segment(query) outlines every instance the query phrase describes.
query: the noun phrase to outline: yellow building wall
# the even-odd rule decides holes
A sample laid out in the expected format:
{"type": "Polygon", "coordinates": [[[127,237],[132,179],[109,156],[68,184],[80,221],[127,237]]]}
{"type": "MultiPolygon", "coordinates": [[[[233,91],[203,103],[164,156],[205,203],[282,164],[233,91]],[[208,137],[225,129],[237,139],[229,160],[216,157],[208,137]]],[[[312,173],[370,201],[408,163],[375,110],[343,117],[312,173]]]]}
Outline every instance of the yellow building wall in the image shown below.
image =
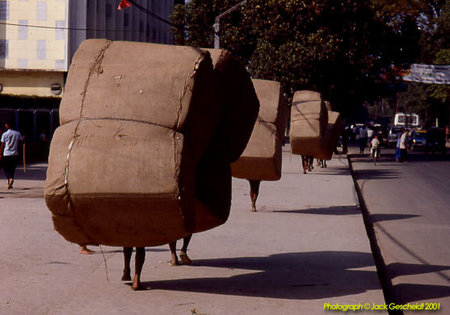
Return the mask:
{"type": "Polygon", "coordinates": [[[59,30],[55,29],[58,22],[58,27],[68,27],[68,12],[69,0],[31,0],[27,1],[9,0],[8,5],[9,9],[7,23],[8,23],[0,33],[0,39],[6,39],[8,43],[8,54],[6,59],[0,59],[0,68],[9,69],[46,70],[68,71],[68,30],[59,30]],[[38,19],[38,2],[45,3],[46,8],[45,13],[45,20],[38,19]],[[38,53],[38,40],[46,47],[41,54],[38,53]],[[20,28],[22,29],[22,33],[26,33],[26,39],[19,39],[20,28]],[[22,21],[26,21],[27,26],[21,27],[17,25],[22,21]]]}
{"type": "Polygon", "coordinates": [[[59,95],[52,94],[51,89],[52,84],[59,84],[62,88],[64,85],[64,72],[42,71],[0,71],[0,84],[2,88],[1,94],[14,95],[22,95],[44,97],[61,97],[62,93],[59,95]]]}

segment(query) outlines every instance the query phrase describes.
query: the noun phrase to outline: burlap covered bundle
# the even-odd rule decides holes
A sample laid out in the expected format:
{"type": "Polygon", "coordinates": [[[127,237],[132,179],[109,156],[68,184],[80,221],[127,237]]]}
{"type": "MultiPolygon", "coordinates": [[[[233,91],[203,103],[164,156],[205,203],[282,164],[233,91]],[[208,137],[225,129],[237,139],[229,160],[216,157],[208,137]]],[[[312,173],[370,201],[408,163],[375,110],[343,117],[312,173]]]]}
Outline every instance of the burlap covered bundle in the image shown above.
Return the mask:
{"type": "Polygon", "coordinates": [[[222,103],[221,125],[218,129],[223,132],[222,136],[229,152],[231,162],[235,161],[239,158],[246,147],[252,133],[253,128],[258,115],[260,105],[250,76],[244,66],[234,57],[228,51],[221,49],[207,49],[211,55],[217,80],[218,92],[219,99],[222,103]]]}
{"type": "Polygon", "coordinates": [[[69,241],[81,244],[102,244],[120,246],[149,246],[165,244],[191,233],[214,227],[224,222],[228,216],[231,190],[229,167],[215,169],[220,178],[229,178],[222,185],[226,188],[222,193],[209,187],[215,181],[210,171],[216,164],[210,161],[216,160],[219,165],[226,165],[221,159],[229,162],[229,156],[217,141],[210,141],[219,123],[220,107],[216,97],[213,69],[209,53],[195,48],[128,42],[112,42],[105,40],[89,40],[82,43],[75,55],[69,73],[60,111],[61,126],[56,130],[51,145],[45,190],[45,200],[52,214],[55,229],[69,241]],[[224,207],[213,209],[212,199],[223,201],[224,207]]]}
{"type": "Polygon", "coordinates": [[[291,150],[293,154],[317,157],[325,140],[324,141],[328,120],[328,116],[326,106],[319,93],[305,90],[295,92],[293,99],[291,110],[290,138],[291,150]]]}
{"type": "Polygon", "coordinates": [[[220,121],[215,131],[214,136],[205,153],[196,168],[196,196],[199,200],[196,205],[196,232],[205,230],[217,224],[217,220],[225,222],[229,214],[231,198],[231,174],[230,163],[238,159],[244,150],[250,137],[259,109],[259,102],[249,74],[243,65],[228,52],[221,49],[207,49],[210,53],[213,62],[217,94],[221,107],[220,121]]]}
{"type": "Polygon", "coordinates": [[[239,178],[258,180],[277,180],[281,177],[282,155],[282,148],[286,123],[286,102],[282,92],[280,83],[275,81],[252,79],[260,104],[259,114],[249,141],[244,151],[239,159],[232,164],[232,176],[239,178]]]}
{"type": "Polygon", "coordinates": [[[329,110],[328,113],[328,124],[326,129],[325,136],[318,154],[314,157],[325,160],[330,160],[335,149],[336,143],[339,136],[341,132],[343,124],[339,113],[329,110]]]}

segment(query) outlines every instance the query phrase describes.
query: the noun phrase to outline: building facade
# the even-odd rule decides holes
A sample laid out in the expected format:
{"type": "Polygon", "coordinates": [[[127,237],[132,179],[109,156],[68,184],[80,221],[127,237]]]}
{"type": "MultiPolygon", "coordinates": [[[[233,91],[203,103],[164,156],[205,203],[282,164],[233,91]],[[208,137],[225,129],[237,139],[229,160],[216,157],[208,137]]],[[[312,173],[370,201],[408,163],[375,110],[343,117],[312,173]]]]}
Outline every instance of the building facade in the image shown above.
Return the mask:
{"type": "MultiPolygon", "coordinates": [[[[61,97],[63,92],[64,78],[69,67],[72,56],[82,41],[89,38],[105,38],[113,40],[119,40],[149,42],[171,44],[172,40],[168,25],[146,14],[134,6],[117,11],[119,0],[0,0],[0,89],[2,94],[47,97],[61,97]]],[[[159,0],[137,0],[136,2],[167,21],[174,5],[174,1],[159,0]]]]}
{"type": "MultiPolygon", "coordinates": [[[[21,131],[29,134],[31,129],[35,139],[40,125],[40,113],[44,112],[44,117],[50,117],[50,122],[41,124],[47,126],[51,135],[57,123],[54,118],[59,106],[59,102],[64,92],[64,82],[74,53],[83,40],[92,38],[172,44],[173,40],[169,30],[169,25],[143,12],[133,5],[118,11],[119,0],[0,0],[0,118],[15,121],[21,131]]],[[[164,19],[168,20],[174,6],[174,0],[134,0],[138,4],[164,19]]]]}

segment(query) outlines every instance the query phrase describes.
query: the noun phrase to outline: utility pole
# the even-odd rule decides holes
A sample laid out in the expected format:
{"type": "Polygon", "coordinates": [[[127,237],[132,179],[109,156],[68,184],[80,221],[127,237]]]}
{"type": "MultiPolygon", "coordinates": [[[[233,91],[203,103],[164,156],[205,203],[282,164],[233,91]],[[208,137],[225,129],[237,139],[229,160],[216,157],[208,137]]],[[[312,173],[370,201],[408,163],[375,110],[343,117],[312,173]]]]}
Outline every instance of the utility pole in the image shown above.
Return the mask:
{"type": "Polygon", "coordinates": [[[216,49],[220,48],[220,39],[219,35],[220,27],[220,19],[225,16],[233,12],[239,8],[240,7],[246,4],[247,0],[244,0],[217,16],[216,15],[215,21],[213,26],[214,32],[214,48],[216,48],[216,49]]]}

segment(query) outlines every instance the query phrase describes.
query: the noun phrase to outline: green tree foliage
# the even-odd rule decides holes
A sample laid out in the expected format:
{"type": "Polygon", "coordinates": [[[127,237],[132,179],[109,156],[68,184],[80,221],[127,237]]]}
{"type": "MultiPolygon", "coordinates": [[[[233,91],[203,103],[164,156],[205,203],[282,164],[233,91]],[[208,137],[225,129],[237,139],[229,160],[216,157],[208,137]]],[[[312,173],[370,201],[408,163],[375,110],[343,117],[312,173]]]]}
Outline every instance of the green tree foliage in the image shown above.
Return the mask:
{"type": "MultiPolygon", "coordinates": [[[[399,35],[401,52],[397,64],[403,64],[404,69],[408,67],[410,63],[419,63],[445,65],[450,65],[450,0],[442,0],[419,1],[411,0],[402,0],[393,2],[385,0],[373,0],[379,14],[384,16],[385,22],[399,35]]],[[[443,123],[448,123],[449,119],[450,87],[446,85],[434,85],[415,83],[409,83],[407,92],[402,92],[393,104],[398,106],[406,111],[419,113],[427,125],[434,124],[437,117],[443,123]]]]}
{"type": "MultiPolygon", "coordinates": [[[[320,91],[341,110],[350,110],[354,105],[361,104],[363,99],[375,95],[374,83],[378,78],[380,72],[393,62],[389,55],[395,40],[394,34],[377,18],[369,1],[352,0],[250,0],[241,9],[221,19],[221,30],[220,35],[221,45],[243,60],[253,77],[280,81],[289,97],[298,89],[312,89],[320,91]],[[390,38],[389,42],[384,41],[385,38],[390,38]]],[[[215,17],[240,1],[191,0],[185,7],[184,22],[186,26],[185,44],[203,47],[213,47],[213,34],[212,27],[215,17]]],[[[181,8],[176,9],[181,12],[181,8]]]]}
{"type": "MultiPolygon", "coordinates": [[[[245,6],[220,19],[220,46],[229,50],[235,55],[240,57],[251,73],[253,77],[280,81],[289,97],[297,90],[304,89],[318,90],[342,112],[349,113],[368,100],[373,100],[382,95],[384,82],[383,76],[388,79],[394,65],[407,67],[409,63],[422,61],[425,50],[434,57],[441,47],[447,42],[449,17],[446,13],[449,0],[399,0],[395,1],[387,0],[248,0],[245,6]],[[438,43],[426,50],[421,42],[438,43]]],[[[184,5],[176,6],[171,21],[180,26],[174,32],[177,44],[185,44],[200,47],[212,47],[214,39],[213,26],[215,17],[241,1],[239,0],[191,0],[184,5]]],[[[422,96],[415,106],[423,102],[422,96]]]]}

